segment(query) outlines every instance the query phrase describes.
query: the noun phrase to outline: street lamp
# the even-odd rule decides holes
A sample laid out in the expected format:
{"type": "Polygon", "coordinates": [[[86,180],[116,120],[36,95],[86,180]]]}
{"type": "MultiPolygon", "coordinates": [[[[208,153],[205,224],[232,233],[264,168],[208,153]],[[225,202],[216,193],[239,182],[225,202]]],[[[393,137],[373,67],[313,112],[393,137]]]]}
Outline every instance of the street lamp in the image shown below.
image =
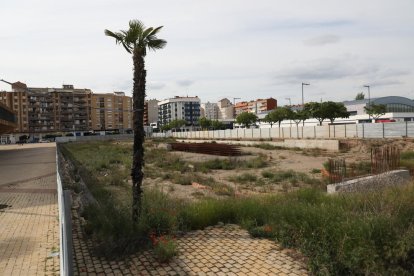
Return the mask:
{"type": "MultiPolygon", "coordinates": [[[[291,98],[289,97],[290,98],[286,98],[284,99],[289,100],[289,108],[291,108],[292,107],[291,102],[291,98]]],[[[290,127],[292,127],[292,122],[290,118],[289,117],[290,127]]]]}
{"type": "Polygon", "coordinates": [[[289,101],[289,106],[291,107],[292,106],[291,103],[291,98],[284,98],[289,101]]]}
{"type": "Polygon", "coordinates": [[[303,83],[302,81],[302,105],[304,108],[304,97],[303,86],[306,85],[310,85],[310,83],[303,83]]]}
{"type": "MultiPolygon", "coordinates": [[[[362,87],[366,87],[368,90],[368,99],[369,103],[368,105],[370,108],[371,103],[370,105],[371,100],[370,95],[370,85],[365,85],[362,87]]],[[[371,117],[369,113],[369,120],[371,120],[371,117]]]]}

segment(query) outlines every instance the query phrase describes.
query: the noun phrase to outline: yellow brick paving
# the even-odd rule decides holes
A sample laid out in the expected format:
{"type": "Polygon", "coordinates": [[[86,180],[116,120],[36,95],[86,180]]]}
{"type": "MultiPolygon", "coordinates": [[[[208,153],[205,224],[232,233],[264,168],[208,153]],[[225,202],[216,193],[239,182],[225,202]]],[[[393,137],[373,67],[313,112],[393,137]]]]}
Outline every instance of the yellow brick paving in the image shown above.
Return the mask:
{"type": "Polygon", "coordinates": [[[7,170],[14,170],[18,180],[9,185],[6,179],[0,177],[0,204],[9,206],[0,210],[0,275],[59,275],[59,258],[55,253],[59,251],[59,234],[58,211],[56,188],[56,175],[51,173],[54,163],[46,164],[44,168],[35,172],[29,172],[30,180],[23,180],[26,172],[31,169],[30,162],[36,162],[37,155],[54,160],[54,147],[48,150],[38,149],[42,152],[20,150],[20,157],[31,161],[24,165],[19,165],[20,160],[16,159],[15,166],[12,167],[14,152],[7,152],[7,160],[4,160],[5,152],[0,152],[0,167],[7,162],[7,170]],[[37,175],[47,175],[35,177],[37,175]]]}
{"type": "Polygon", "coordinates": [[[74,230],[74,251],[75,275],[293,275],[309,275],[302,257],[293,251],[280,248],[275,242],[265,239],[252,238],[247,232],[236,225],[230,225],[211,227],[201,231],[190,232],[177,239],[179,255],[167,264],[158,263],[152,251],[141,252],[118,261],[108,260],[94,256],[90,241],[85,242],[80,225],[75,217],[74,230]]]}

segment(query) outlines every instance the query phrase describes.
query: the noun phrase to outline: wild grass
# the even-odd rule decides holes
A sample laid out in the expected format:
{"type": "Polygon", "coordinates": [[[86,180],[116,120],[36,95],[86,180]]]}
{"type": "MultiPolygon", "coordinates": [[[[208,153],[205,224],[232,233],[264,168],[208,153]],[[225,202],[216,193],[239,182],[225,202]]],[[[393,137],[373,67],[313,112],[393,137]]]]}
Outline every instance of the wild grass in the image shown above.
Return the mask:
{"type": "Polygon", "coordinates": [[[411,275],[414,271],[414,203],[412,199],[414,195],[414,186],[390,189],[361,195],[353,194],[333,197],[316,190],[302,190],[281,196],[262,197],[242,199],[232,199],[224,201],[208,200],[198,202],[186,207],[180,214],[184,226],[188,229],[199,229],[219,222],[232,223],[237,223],[247,228],[253,236],[260,236],[274,239],[284,246],[299,248],[309,259],[309,267],[313,273],[339,275],[371,274],[384,275],[388,274],[399,275],[411,275]]]}
{"type": "MultiPolygon", "coordinates": [[[[264,237],[274,240],[284,246],[299,249],[307,258],[309,268],[313,274],[334,275],[414,275],[414,185],[401,186],[357,194],[347,194],[335,196],[329,196],[317,189],[303,189],[283,195],[261,196],[245,198],[210,199],[201,199],[195,202],[173,199],[161,191],[153,190],[146,190],[143,197],[142,216],[137,224],[131,221],[131,207],[126,198],[121,203],[116,195],[123,187],[109,184],[101,185],[102,173],[106,173],[108,168],[103,168],[90,158],[101,154],[72,149],[64,153],[73,160],[77,170],[90,189],[97,202],[87,207],[84,214],[86,219],[86,232],[93,238],[94,244],[100,252],[113,256],[133,251],[150,245],[150,235],[163,236],[173,236],[178,230],[185,231],[200,229],[219,223],[236,223],[247,229],[254,236],[264,237]]],[[[263,178],[269,180],[286,180],[296,176],[294,172],[279,172],[267,171],[262,173],[263,178]]],[[[108,162],[109,169],[119,169],[121,164],[108,162]]],[[[88,146],[99,147],[99,143],[88,146]]]]}

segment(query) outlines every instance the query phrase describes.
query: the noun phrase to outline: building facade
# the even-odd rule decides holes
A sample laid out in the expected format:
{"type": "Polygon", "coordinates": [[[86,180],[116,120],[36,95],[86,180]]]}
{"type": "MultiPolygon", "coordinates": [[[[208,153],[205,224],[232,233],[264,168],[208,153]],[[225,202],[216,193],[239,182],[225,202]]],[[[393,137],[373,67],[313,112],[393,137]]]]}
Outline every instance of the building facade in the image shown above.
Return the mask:
{"type": "MultiPolygon", "coordinates": [[[[3,134],[12,132],[17,126],[17,114],[10,109],[7,105],[1,102],[0,103],[0,135],[3,134]]],[[[3,142],[1,141],[0,141],[1,144],[3,142]]]]}
{"type": "Polygon", "coordinates": [[[200,117],[204,117],[210,120],[218,120],[219,108],[218,104],[214,103],[206,102],[208,103],[201,104],[200,107],[200,117]]]}
{"type": "Polygon", "coordinates": [[[144,113],[144,125],[147,126],[151,125],[152,124],[157,123],[158,119],[158,105],[159,101],[155,99],[145,100],[144,113]]]}
{"type": "Polygon", "coordinates": [[[43,133],[70,132],[81,133],[96,130],[132,129],[132,104],[131,97],[125,96],[124,92],[118,92],[103,94],[93,94],[90,89],[78,89],[71,85],[63,85],[62,88],[45,88],[27,87],[23,82],[11,83],[12,88],[12,92],[0,92],[0,102],[9,107],[17,116],[17,124],[12,133],[24,133],[28,134],[43,133]]]}
{"type": "Polygon", "coordinates": [[[277,109],[277,100],[273,98],[269,98],[267,99],[259,99],[247,102],[240,102],[236,103],[235,108],[235,112],[236,116],[240,114],[240,113],[247,112],[258,114],[275,109],[276,107],[277,109]]]}
{"type": "Polygon", "coordinates": [[[218,103],[218,120],[220,120],[225,121],[234,119],[234,106],[229,99],[225,98],[222,98],[218,103]]]}
{"type": "Polygon", "coordinates": [[[158,123],[159,127],[166,125],[170,122],[174,120],[185,120],[187,126],[198,126],[198,120],[200,117],[200,100],[197,96],[195,97],[180,97],[176,96],[176,97],[164,100],[158,103],[158,123]]]}
{"type": "Polygon", "coordinates": [[[91,117],[92,121],[92,130],[97,131],[119,131],[121,134],[132,129],[133,120],[132,113],[132,100],[130,96],[125,96],[125,92],[115,92],[113,93],[96,93],[92,94],[91,117]]]}

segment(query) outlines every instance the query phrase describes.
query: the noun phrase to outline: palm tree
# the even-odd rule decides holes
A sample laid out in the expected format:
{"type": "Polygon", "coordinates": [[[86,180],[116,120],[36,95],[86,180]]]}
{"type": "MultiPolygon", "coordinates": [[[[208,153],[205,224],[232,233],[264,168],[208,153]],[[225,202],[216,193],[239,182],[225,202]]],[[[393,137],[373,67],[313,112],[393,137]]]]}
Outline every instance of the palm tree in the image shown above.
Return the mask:
{"type": "Polygon", "coordinates": [[[132,217],[134,221],[137,221],[141,213],[141,204],[143,172],[142,170],[144,163],[144,147],[143,149],[144,138],[143,117],[146,92],[146,82],[145,57],[148,49],[153,51],[164,48],[167,42],[165,40],[157,38],[157,33],[161,30],[162,26],[155,28],[146,28],[142,22],[138,20],[131,20],[129,23],[129,29],[116,32],[105,30],[105,35],[115,38],[117,44],[121,44],[128,53],[132,54],[134,71],[133,82],[133,126],[134,132],[133,155],[133,162],[131,171],[133,199],[132,210],[132,217]]]}

